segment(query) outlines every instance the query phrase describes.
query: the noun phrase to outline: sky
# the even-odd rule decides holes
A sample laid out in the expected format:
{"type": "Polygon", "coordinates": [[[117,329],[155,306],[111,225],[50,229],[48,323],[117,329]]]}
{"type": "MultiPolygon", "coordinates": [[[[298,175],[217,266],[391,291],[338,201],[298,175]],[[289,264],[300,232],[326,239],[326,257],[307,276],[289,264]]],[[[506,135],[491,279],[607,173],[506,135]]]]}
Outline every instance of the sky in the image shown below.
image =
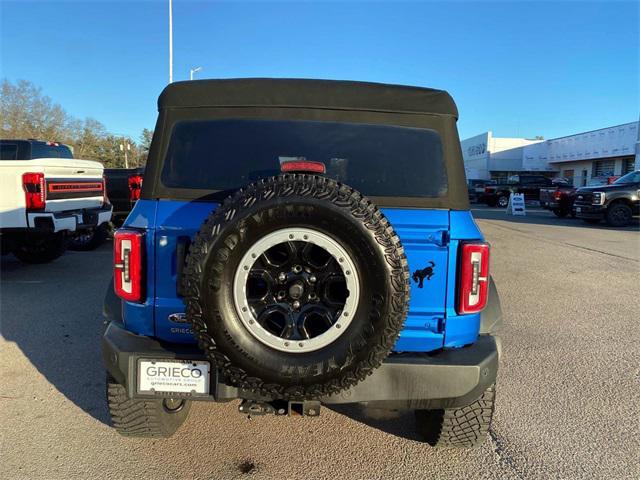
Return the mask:
{"type": "MultiPolygon", "coordinates": [[[[639,120],[639,2],[550,2],[472,2],[466,1],[428,2],[240,2],[174,0],[174,80],[187,80],[191,67],[202,66],[195,78],[286,77],[360,80],[423,86],[448,90],[458,104],[460,138],[465,138],[490,130],[497,136],[551,138],[639,120]]],[[[128,1],[0,1],[0,76],[14,82],[22,78],[34,83],[76,118],[92,117],[102,122],[110,132],[138,137],[143,128],[154,128],[157,98],[168,81],[168,0],[128,1]]]]}

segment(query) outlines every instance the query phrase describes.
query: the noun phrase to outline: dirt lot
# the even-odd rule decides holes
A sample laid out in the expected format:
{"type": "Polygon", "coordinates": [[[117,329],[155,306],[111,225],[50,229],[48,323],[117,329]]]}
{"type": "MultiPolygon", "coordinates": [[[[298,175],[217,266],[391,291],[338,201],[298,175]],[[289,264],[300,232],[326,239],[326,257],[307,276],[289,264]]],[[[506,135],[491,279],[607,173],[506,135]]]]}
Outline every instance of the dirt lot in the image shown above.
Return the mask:
{"type": "Polygon", "coordinates": [[[409,414],[381,415],[358,408],[325,409],[318,419],[265,417],[249,420],[237,413],[237,402],[221,406],[196,403],[185,426],[169,440],[140,440],[120,438],[110,427],[104,400],[104,372],[100,360],[101,301],[111,274],[110,244],[90,253],[69,253],[51,265],[27,266],[10,257],[2,258],[0,364],[0,477],[5,479],[130,478],[174,479],[269,478],[640,478],[640,426],[637,415],[640,402],[640,330],[639,313],[640,236],[637,225],[623,230],[589,226],[577,220],[558,220],[545,212],[533,211],[525,218],[506,217],[502,211],[480,208],[475,215],[492,246],[492,272],[499,290],[507,322],[503,330],[504,354],[499,378],[497,411],[490,439],[477,451],[436,451],[418,441],[409,414]]]}

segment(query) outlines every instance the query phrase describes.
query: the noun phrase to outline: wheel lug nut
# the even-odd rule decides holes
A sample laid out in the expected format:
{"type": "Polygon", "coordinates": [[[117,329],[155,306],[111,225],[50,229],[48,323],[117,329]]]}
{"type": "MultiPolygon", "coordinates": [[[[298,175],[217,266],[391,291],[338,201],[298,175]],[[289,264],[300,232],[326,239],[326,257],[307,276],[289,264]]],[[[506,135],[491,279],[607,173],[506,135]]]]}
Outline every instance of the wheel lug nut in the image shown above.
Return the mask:
{"type": "Polygon", "coordinates": [[[296,300],[296,301],[293,302],[293,308],[295,309],[299,309],[300,307],[300,302],[296,300]]]}
{"type": "Polygon", "coordinates": [[[309,280],[311,283],[315,283],[317,279],[316,279],[315,275],[311,275],[309,278],[309,280]]]}
{"type": "Polygon", "coordinates": [[[293,265],[292,271],[297,274],[298,272],[299,274],[302,270],[302,267],[299,265],[295,265],[294,267],[293,265]]]}
{"type": "Polygon", "coordinates": [[[286,279],[287,278],[286,273],[282,272],[280,272],[278,276],[278,279],[280,282],[284,282],[286,279]]]}

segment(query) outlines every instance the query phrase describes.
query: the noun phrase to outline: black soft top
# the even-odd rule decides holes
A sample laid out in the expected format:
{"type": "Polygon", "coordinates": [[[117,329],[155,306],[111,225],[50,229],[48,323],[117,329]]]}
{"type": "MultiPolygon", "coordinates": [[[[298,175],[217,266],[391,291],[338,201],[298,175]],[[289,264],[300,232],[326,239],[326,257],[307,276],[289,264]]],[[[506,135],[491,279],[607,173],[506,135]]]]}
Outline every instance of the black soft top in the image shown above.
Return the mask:
{"type": "Polygon", "coordinates": [[[457,108],[452,98],[446,91],[427,88],[364,82],[328,80],[252,78],[248,79],[225,79],[178,82],[168,85],[158,99],[158,109],[198,107],[276,107],[338,109],[372,111],[420,113],[443,115],[449,115],[458,118],[457,108]]]}

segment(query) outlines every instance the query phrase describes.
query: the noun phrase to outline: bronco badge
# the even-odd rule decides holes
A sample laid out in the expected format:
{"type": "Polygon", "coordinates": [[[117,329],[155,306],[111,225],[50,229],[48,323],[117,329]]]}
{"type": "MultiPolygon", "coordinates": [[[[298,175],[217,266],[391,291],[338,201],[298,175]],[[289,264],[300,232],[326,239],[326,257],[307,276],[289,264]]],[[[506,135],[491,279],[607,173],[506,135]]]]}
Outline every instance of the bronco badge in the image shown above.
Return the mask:
{"type": "Polygon", "coordinates": [[[423,288],[423,283],[424,279],[430,280],[434,274],[434,268],[436,264],[432,261],[428,261],[430,265],[421,270],[417,270],[413,273],[412,277],[414,282],[418,283],[418,288],[423,288]]]}

